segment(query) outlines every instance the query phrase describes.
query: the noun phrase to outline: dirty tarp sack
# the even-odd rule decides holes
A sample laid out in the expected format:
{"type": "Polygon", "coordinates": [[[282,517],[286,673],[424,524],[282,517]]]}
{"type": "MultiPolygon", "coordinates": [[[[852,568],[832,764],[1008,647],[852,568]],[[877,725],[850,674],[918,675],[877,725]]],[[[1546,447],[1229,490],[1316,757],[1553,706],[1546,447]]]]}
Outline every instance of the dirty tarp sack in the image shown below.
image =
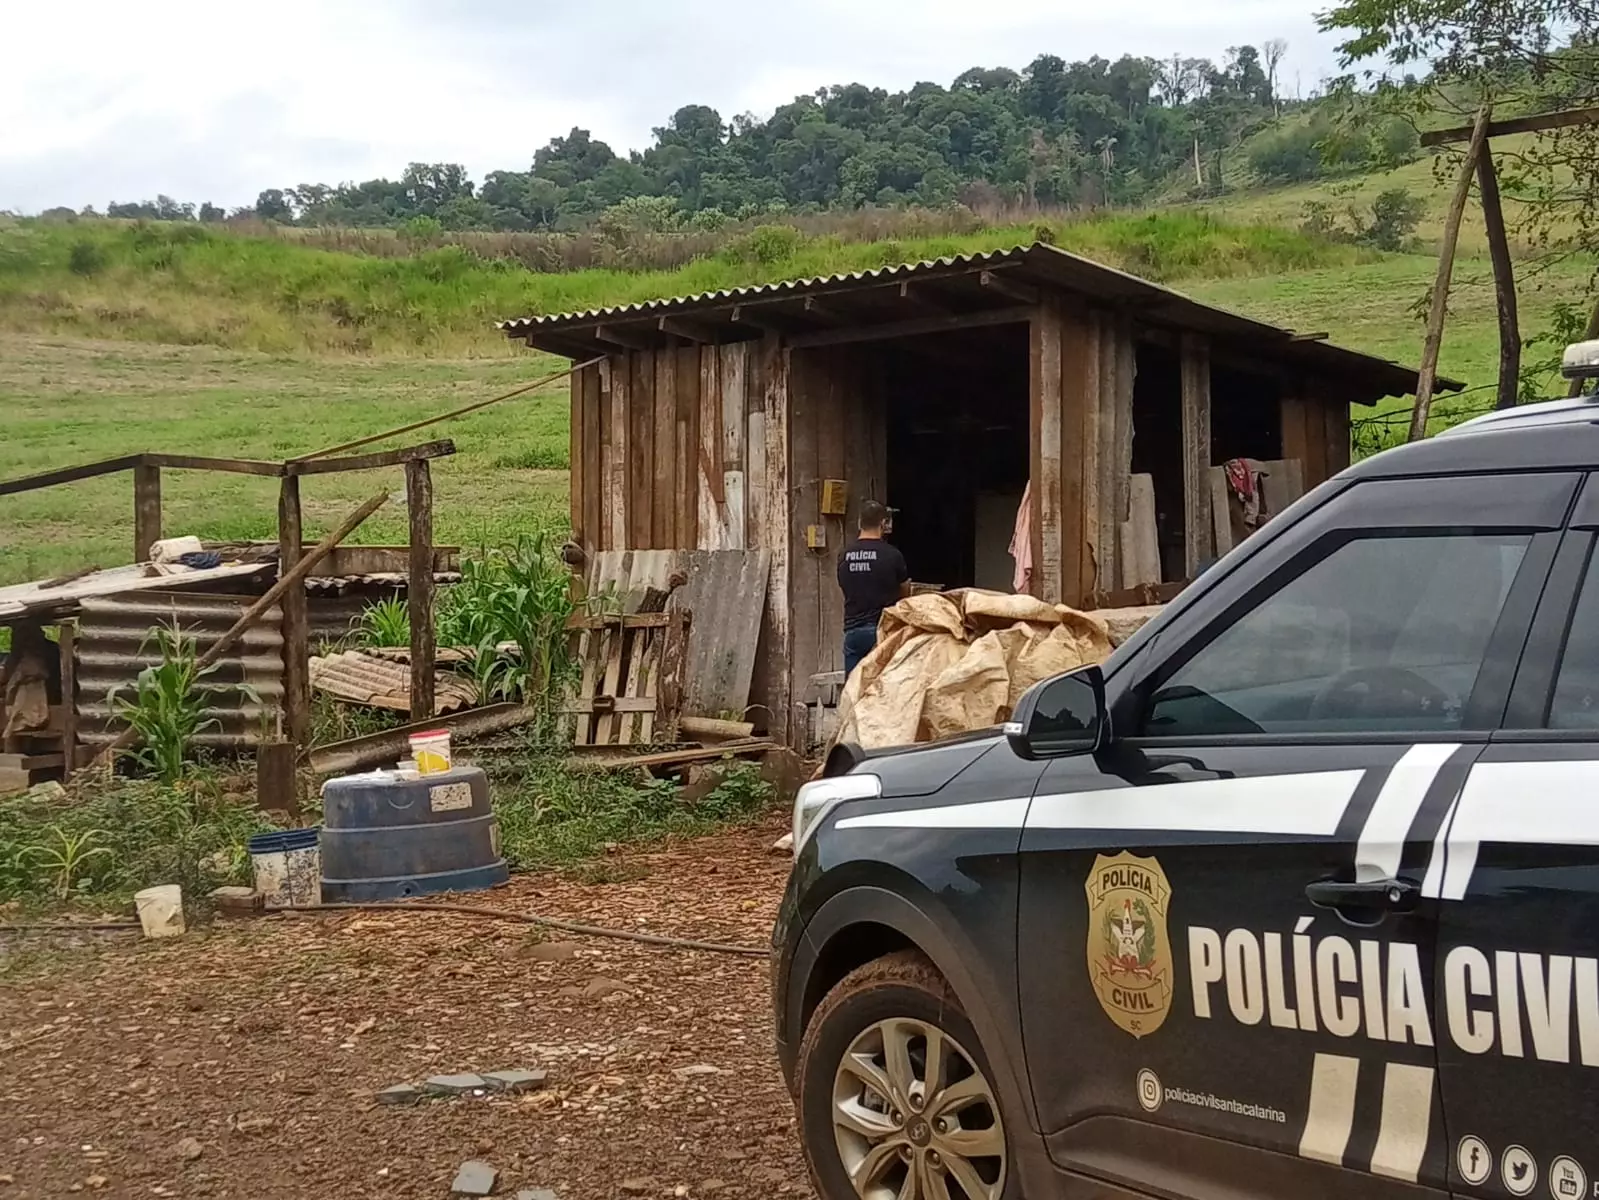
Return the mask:
{"type": "Polygon", "coordinates": [[[921,742],[1004,723],[1025,690],[1041,680],[1107,658],[1113,646],[1104,620],[1064,606],[1049,605],[1033,597],[969,589],[908,597],[882,613],[878,644],[846,683],[840,700],[838,740],[871,749],[921,742]]]}

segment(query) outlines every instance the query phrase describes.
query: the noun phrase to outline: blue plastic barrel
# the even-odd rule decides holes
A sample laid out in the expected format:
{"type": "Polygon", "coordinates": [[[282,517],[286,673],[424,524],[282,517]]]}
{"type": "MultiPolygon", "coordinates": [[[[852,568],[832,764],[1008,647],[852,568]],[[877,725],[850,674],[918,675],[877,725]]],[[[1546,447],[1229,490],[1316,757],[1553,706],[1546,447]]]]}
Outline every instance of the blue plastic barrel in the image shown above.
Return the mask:
{"type": "Polygon", "coordinates": [[[381,772],[329,780],[323,787],[324,824],[321,835],[321,892],[325,903],[375,902],[446,892],[480,891],[506,881],[510,871],[500,853],[497,821],[492,811],[487,777],[479,767],[457,767],[446,773],[405,780],[395,773],[381,772]]]}

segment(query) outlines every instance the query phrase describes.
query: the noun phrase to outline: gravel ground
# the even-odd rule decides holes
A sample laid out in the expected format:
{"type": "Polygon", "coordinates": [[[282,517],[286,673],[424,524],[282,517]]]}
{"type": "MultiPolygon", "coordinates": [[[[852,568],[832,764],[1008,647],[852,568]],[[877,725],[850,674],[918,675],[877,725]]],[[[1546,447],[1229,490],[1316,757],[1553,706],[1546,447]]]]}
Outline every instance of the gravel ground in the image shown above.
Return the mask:
{"type": "MultiPolygon", "coordinates": [[[[564,1200],[662,1196],[809,1196],[790,1104],[773,1056],[765,961],[561,937],[506,923],[462,917],[367,913],[223,923],[166,944],[107,939],[36,963],[0,983],[0,1200],[80,1194],[138,1197],[445,1197],[462,1161],[484,1159],[500,1171],[496,1196],[544,1186],[564,1200]],[[547,1069],[548,1086],[528,1094],[467,1096],[396,1108],[375,1103],[376,1091],[436,1074],[523,1067],[547,1069]]],[[[605,884],[552,876],[521,877],[477,903],[600,924],[764,947],[787,873],[787,860],[766,853],[780,829],[771,825],[604,860],[605,884]]]]}

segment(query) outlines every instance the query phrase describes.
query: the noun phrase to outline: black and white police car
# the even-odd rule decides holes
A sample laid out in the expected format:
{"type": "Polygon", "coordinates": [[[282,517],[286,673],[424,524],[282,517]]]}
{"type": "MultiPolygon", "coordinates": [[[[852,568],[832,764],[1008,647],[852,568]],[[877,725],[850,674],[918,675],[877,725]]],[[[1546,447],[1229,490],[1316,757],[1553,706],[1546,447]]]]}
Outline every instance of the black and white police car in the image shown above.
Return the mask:
{"type": "MultiPolygon", "coordinates": [[[[1204,575],[1105,663],[1039,684],[1004,731],[884,754],[844,750],[795,802],[795,866],[774,934],[773,979],[780,1056],[796,1093],[806,1157],[824,1200],[997,1200],[1015,1197],[1353,1198],[1599,1196],[1599,403],[1579,398],[1495,414],[1359,463],[1314,491],[1204,575]]],[[[1568,350],[1568,373],[1599,375],[1599,343],[1568,350]]]]}

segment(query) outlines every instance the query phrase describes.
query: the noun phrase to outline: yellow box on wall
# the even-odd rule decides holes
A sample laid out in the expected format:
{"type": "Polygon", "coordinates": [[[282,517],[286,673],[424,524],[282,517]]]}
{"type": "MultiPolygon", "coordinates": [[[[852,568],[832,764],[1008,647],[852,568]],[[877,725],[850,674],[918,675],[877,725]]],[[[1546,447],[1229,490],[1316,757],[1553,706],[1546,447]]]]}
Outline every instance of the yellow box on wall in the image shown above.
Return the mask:
{"type": "Polygon", "coordinates": [[[827,479],[822,481],[821,502],[821,514],[825,516],[845,516],[848,508],[848,483],[844,480],[827,479]]]}

